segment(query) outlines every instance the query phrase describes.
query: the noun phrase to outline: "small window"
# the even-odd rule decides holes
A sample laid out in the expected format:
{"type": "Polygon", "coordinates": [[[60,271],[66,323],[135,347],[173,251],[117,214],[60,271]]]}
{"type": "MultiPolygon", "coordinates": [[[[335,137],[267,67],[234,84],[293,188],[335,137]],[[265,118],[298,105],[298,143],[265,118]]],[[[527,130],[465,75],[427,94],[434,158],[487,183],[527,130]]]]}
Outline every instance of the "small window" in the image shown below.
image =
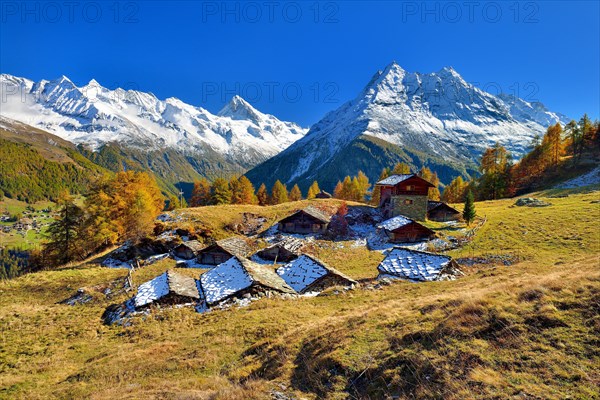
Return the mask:
{"type": "Polygon", "coordinates": [[[414,191],[414,185],[407,185],[406,188],[407,191],[414,191]]]}
{"type": "Polygon", "coordinates": [[[405,199],[403,203],[406,205],[410,205],[413,204],[413,200],[407,199],[405,199]]]}

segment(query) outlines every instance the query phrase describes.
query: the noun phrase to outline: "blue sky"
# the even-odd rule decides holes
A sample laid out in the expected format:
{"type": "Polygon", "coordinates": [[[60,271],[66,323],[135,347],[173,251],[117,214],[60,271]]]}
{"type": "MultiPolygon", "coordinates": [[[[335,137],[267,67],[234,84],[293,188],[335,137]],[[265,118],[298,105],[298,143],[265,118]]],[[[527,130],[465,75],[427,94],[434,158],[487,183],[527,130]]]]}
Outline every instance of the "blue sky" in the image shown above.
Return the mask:
{"type": "Polygon", "coordinates": [[[233,94],[241,94],[260,110],[308,126],[344,102],[356,96],[374,73],[394,60],[408,71],[431,72],[451,65],[467,80],[493,93],[500,91],[516,94],[527,100],[540,100],[549,108],[575,118],[586,112],[594,118],[600,117],[599,91],[600,59],[600,10],[598,1],[559,1],[393,2],[296,2],[274,1],[240,2],[110,2],[19,2],[3,1],[0,10],[0,71],[36,80],[67,76],[80,85],[94,78],[108,88],[124,87],[153,92],[158,98],[176,97],[216,113],[233,94]]]}

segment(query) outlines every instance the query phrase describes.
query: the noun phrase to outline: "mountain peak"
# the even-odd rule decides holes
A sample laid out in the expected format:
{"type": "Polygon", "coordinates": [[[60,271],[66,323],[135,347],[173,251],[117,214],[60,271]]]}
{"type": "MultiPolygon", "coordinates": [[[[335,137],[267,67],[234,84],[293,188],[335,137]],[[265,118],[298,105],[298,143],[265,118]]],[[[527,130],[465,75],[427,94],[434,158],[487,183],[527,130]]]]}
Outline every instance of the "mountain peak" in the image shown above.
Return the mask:
{"type": "Polygon", "coordinates": [[[232,96],[232,98],[227,105],[226,105],[219,111],[218,116],[226,117],[230,117],[231,119],[238,120],[249,119],[255,122],[258,122],[260,118],[260,113],[253,107],[241,97],[238,95],[232,96]]]}

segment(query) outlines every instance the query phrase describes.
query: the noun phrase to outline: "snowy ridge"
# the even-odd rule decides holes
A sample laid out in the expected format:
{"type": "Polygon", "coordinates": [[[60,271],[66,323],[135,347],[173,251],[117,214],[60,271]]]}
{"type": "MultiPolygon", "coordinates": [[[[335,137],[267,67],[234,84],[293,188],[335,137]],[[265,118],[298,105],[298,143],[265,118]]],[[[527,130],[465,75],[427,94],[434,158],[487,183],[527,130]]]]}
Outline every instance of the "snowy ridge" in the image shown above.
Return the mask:
{"type": "Polygon", "coordinates": [[[108,90],[94,80],[79,88],[65,76],[51,81],[43,80],[36,82],[6,74],[0,74],[0,94],[6,101],[2,103],[2,115],[47,131],[76,144],[83,144],[94,150],[109,142],[115,142],[143,150],[157,150],[172,148],[187,154],[201,154],[209,148],[239,163],[253,165],[278,153],[303,136],[307,130],[293,123],[281,121],[271,115],[261,113],[237,95],[216,116],[204,109],[187,104],[176,98],[160,100],[150,93],[124,89],[108,90]]]}
{"type": "Polygon", "coordinates": [[[548,111],[541,103],[532,103],[510,96],[494,96],[466,82],[454,69],[447,67],[435,73],[411,73],[404,70],[395,62],[376,74],[357,97],[329,113],[320,121],[314,125],[304,137],[277,156],[279,160],[287,157],[294,165],[290,169],[294,171],[285,183],[304,179],[308,180],[312,173],[327,163],[342,149],[360,136],[371,136],[393,144],[458,163],[471,162],[487,147],[499,142],[517,157],[523,155],[535,135],[544,133],[548,125],[558,122],[565,123],[569,121],[565,116],[548,111]]]}

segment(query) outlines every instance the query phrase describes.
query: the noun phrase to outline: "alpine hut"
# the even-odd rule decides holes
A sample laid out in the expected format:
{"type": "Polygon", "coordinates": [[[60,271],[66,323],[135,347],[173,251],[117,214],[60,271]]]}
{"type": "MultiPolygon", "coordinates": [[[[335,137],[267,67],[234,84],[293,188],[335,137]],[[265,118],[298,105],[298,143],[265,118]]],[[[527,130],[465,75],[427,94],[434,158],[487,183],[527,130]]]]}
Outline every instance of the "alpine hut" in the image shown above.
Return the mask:
{"type": "Polygon", "coordinates": [[[443,255],[427,252],[395,247],[387,252],[385,259],[378,265],[379,279],[384,278],[403,279],[411,281],[429,281],[452,280],[463,274],[460,270],[458,264],[451,257],[443,255]]]}
{"type": "Polygon", "coordinates": [[[445,203],[440,201],[428,201],[427,219],[434,221],[440,222],[455,221],[461,219],[461,213],[457,210],[445,203]]]}
{"type": "Polygon", "coordinates": [[[320,192],[315,195],[315,198],[320,199],[329,199],[333,197],[331,194],[325,191],[321,190],[320,192]]]}
{"type": "Polygon", "coordinates": [[[202,250],[205,246],[197,240],[190,241],[184,242],[174,248],[173,253],[176,257],[187,260],[191,260],[197,256],[200,250],[202,250]]]}
{"type": "Polygon", "coordinates": [[[250,253],[251,249],[246,240],[241,237],[231,237],[226,239],[220,240],[198,251],[197,259],[200,264],[211,265],[218,265],[226,261],[235,256],[245,257],[250,253]]]}
{"type": "Polygon", "coordinates": [[[232,297],[242,297],[247,294],[254,296],[269,295],[274,293],[285,294],[295,294],[294,290],[280,277],[272,270],[242,257],[234,256],[225,262],[210,270],[201,275],[200,279],[200,283],[207,305],[213,305],[222,302],[232,297]]]}
{"type": "Polygon", "coordinates": [[[387,236],[389,241],[395,243],[401,243],[421,241],[430,239],[435,236],[435,232],[419,223],[409,218],[399,215],[383,222],[377,226],[377,229],[384,232],[387,236]]]}
{"type": "Polygon", "coordinates": [[[133,299],[136,308],[148,307],[152,304],[164,304],[169,305],[196,302],[201,301],[201,296],[198,283],[194,278],[176,273],[170,270],[168,270],[155,278],[140,285],[133,299]]]}
{"type": "Polygon", "coordinates": [[[326,232],[331,218],[319,210],[311,206],[309,206],[294,213],[280,220],[278,224],[278,230],[282,232],[289,233],[307,234],[310,233],[322,233],[326,232]]]}
{"type": "Polygon", "coordinates": [[[288,237],[272,245],[257,252],[256,255],[265,260],[268,260],[284,262],[288,262],[298,257],[303,246],[303,242],[300,240],[292,237],[288,237]]]}
{"type": "Polygon", "coordinates": [[[291,287],[299,293],[319,292],[330,286],[350,286],[358,283],[356,281],[337,270],[327,265],[323,262],[307,255],[301,255],[301,256],[276,270],[277,274],[291,287]]]}

